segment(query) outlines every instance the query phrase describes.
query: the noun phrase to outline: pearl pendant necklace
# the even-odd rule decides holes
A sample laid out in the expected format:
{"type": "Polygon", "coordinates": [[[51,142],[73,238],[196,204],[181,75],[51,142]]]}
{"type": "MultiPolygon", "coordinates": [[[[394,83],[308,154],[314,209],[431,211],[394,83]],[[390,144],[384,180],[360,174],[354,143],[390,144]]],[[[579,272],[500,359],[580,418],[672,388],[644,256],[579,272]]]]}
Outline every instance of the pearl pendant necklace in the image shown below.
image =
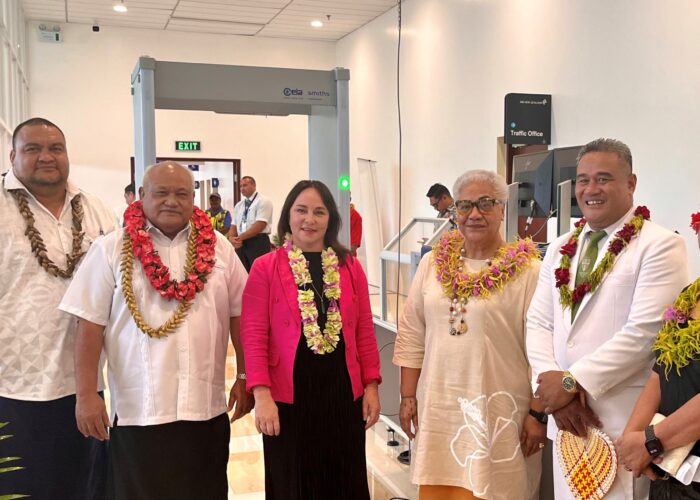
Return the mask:
{"type": "MultiPolygon", "coordinates": [[[[449,334],[453,336],[458,335],[462,335],[468,331],[468,327],[465,318],[467,311],[467,298],[459,299],[455,293],[452,298],[449,311],[449,318],[448,320],[450,325],[449,334]]],[[[459,266],[463,269],[465,256],[465,248],[461,247],[459,259],[461,265],[459,266]]]]}
{"type": "Polygon", "coordinates": [[[466,306],[468,302],[464,299],[459,299],[454,297],[450,306],[450,315],[449,320],[450,326],[449,335],[460,335],[466,333],[468,329],[464,316],[467,311],[466,306]],[[459,314],[459,322],[457,319],[459,314]]]}
{"type": "MultiPolygon", "coordinates": [[[[450,325],[449,334],[453,336],[461,335],[467,333],[468,327],[466,320],[467,306],[468,299],[466,297],[460,299],[455,293],[452,298],[449,310],[449,317],[448,321],[450,325]]],[[[460,267],[464,267],[465,254],[466,252],[464,246],[460,250],[460,254],[459,259],[461,264],[460,267]]],[[[486,261],[487,267],[491,265],[490,259],[486,261]]]]}

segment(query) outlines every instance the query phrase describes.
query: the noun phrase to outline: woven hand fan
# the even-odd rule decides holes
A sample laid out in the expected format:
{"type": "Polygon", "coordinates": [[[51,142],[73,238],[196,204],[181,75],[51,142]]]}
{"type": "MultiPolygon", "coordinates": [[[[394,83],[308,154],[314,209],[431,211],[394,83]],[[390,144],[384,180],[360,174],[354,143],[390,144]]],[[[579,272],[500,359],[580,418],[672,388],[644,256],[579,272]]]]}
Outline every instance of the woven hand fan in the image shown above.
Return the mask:
{"type": "Polygon", "coordinates": [[[586,438],[580,438],[566,431],[559,430],[556,439],[556,448],[560,466],[570,490],[576,499],[587,500],[601,500],[610,489],[614,481],[617,470],[617,458],[614,446],[610,438],[603,432],[596,428],[590,427],[586,438]]]}

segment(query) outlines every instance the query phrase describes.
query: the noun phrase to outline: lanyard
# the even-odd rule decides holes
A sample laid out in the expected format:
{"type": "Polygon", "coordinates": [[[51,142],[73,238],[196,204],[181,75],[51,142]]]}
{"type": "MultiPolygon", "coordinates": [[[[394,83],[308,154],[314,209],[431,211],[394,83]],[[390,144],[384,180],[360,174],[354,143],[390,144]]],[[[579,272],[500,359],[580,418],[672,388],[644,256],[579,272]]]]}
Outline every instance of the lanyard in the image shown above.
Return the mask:
{"type": "Polygon", "coordinates": [[[249,203],[244,203],[243,221],[247,222],[247,219],[250,207],[257,197],[258,193],[256,192],[252,199],[248,200],[245,202],[249,201],[249,203]]]}

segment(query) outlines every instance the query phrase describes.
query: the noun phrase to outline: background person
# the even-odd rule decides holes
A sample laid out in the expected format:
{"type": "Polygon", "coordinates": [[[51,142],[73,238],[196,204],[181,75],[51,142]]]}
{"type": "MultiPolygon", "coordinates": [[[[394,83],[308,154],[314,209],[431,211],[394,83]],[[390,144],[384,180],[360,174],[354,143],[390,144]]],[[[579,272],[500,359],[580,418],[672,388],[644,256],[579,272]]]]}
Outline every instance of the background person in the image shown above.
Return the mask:
{"type": "Polygon", "coordinates": [[[274,252],[259,258],[253,266],[243,296],[242,334],[248,378],[247,386],[255,396],[257,430],[263,433],[266,499],[299,500],[322,499],[369,500],[365,452],[365,431],[378,420],[380,408],[377,385],[381,382],[379,357],[370,306],[367,281],[361,266],[338,241],[341,218],[334,199],[326,186],[318,181],[299,181],[289,193],[283,206],[278,226],[278,236],[285,244],[274,252]]]}
{"type": "Polygon", "coordinates": [[[431,186],[426,194],[429,199],[430,204],[438,213],[438,218],[448,218],[454,221],[456,214],[454,200],[446,186],[439,183],[436,183],[431,186]]]}
{"type": "Polygon", "coordinates": [[[357,251],[361,245],[362,239],[362,217],[356,209],[353,203],[350,203],[350,234],[351,252],[354,257],[358,256],[357,255],[357,251]]]}
{"type": "Polygon", "coordinates": [[[135,201],[135,188],[133,182],[124,188],[124,195],[123,193],[125,203],[121,205],[115,209],[115,214],[117,218],[118,222],[118,227],[123,227],[124,217],[124,212],[129,205],[135,201]]]}
{"type": "Polygon", "coordinates": [[[222,207],[221,202],[221,197],[219,193],[212,193],[209,198],[210,207],[205,211],[211,220],[212,227],[223,235],[227,235],[232,224],[232,218],[230,212],[222,207]]]}
{"type": "Polygon", "coordinates": [[[273,213],[272,202],[266,197],[257,192],[255,179],[249,176],[243,176],[240,182],[240,192],[244,198],[234,207],[234,225],[231,230],[230,240],[247,271],[249,272],[254,261],[260,256],[270,252],[270,242],[269,237],[273,213]]]}
{"type": "Polygon", "coordinates": [[[455,185],[458,230],[446,233],[432,251],[421,259],[399,325],[393,360],[401,369],[401,388],[400,420],[403,430],[415,441],[412,451],[412,482],[420,486],[420,500],[443,500],[481,498],[505,500],[537,498],[541,465],[541,449],[544,445],[546,416],[532,397],[525,346],[525,315],[537,282],[539,263],[537,250],[531,242],[505,243],[500,232],[507,192],[504,179],[491,171],[472,170],[458,178],[455,185]]]}

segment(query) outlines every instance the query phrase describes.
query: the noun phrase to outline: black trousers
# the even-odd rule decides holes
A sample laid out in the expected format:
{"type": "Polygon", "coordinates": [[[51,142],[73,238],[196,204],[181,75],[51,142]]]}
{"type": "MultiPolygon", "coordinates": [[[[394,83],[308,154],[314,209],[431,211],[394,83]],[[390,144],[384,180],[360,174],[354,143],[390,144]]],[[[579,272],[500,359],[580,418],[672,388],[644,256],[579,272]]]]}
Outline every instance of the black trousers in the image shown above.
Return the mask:
{"type": "Polygon", "coordinates": [[[249,272],[255,259],[265,254],[270,252],[270,242],[268,234],[259,234],[244,241],[241,248],[236,249],[237,254],[247,271],[249,272]]]}
{"type": "Polygon", "coordinates": [[[0,397],[0,422],[8,423],[0,430],[0,434],[13,436],[0,441],[0,457],[20,457],[19,460],[3,463],[0,467],[20,466],[24,469],[0,474],[0,495],[19,494],[29,495],[33,500],[54,500],[59,499],[82,500],[104,500],[107,465],[107,442],[101,442],[93,438],[86,438],[78,431],[75,418],[75,394],[50,401],[23,401],[0,397]]]}
{"type": "Polygon", "coordinates": [[[120,426],[117,421],[111,431],[107,493],[107,500],[190,500],[195,499],[226,500],[228,495],[227,466],[229,455],[230,424],[226,413],[207,421],[178,421],[166,424],[146,426],[120,426]]]}
{"type": "Polygon", "coordinates": [[[667,480],[657,480],[651,482],[649,500],[700,500],[700,483],[692,482],[686,486],[681,483],[674,478],[670,478],[667,480]]]}

